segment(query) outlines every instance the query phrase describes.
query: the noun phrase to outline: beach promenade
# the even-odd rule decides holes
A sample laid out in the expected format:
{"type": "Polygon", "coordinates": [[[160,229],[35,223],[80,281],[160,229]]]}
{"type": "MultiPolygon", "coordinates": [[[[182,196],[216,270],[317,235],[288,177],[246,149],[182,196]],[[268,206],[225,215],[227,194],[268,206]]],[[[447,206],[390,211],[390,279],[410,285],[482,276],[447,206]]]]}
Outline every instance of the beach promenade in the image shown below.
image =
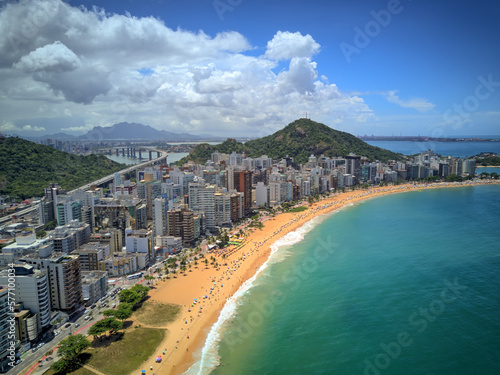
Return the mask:
{"type": "Polygon", "coordinates": [[[131,374],[140,374],[142,369],[148,369],[146,374],[181,374],[188,370],[194,362],[200,358],[201,352],[211,327],[217,320],[227,300],[237,292],[244,282],[254,276],[257,271],[268,259],[272,251],[271,245],[278,239],[299,228],[317,216],[328,214],[346,206],[371,198],[391,194],[427,189],[459,187],[473,185],[499,184],[499,181],[478,180],[459,183],[406,184],[396,186],[376,187],[365,190],[361,189],[342,193],[332,194],[312,204],[304,203],[307,210],[295,213],[286,212],[267,219],[262,229],[246,229],[246,242],[236,250],[206,254],[208,258],[215,256],[217,266],[201,262],[183,275],[156,283],[156,288],[150,292],[151,301],[155,302],[179,304],[182,308],[180,318],[164,327],[168,332],[164,340],[153,355],[138,369],[131,374]],[[158,355],[162,355],[162,362],[156,364],[155,360],[158,355]]]}

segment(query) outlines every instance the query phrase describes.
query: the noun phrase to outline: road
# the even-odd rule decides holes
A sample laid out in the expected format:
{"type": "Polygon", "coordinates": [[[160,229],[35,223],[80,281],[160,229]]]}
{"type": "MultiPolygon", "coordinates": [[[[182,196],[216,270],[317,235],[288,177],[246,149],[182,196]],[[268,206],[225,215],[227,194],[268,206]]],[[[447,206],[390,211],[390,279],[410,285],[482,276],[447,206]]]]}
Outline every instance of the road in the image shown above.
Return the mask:
{"type": "MultiPolygon", "coordinates": [[[[22,362],[7,372],[8,375],[25,375],[32,374],[37,369],[39,360],[43,360],[42,366],[49,366],[57,360],[57,354],[55,351],[50,356],[44,355],[52,350],[56,350],[59,343],[70,335],[79,334],[87,335],[88,329],[97,321],[105,317],[100,312],[110,308],[109,304],[107,307],[101,308],[97,307],[93,309],[89,309],[93,314],[91,319],[85,320],[86,314],[82,314],[76,319],[66,322],[56,329],[61,332],[58,336],[53,336],[47,340],[45,340],[46,344],[34,352],[30,350],[27,355],[23,358],[22,362]],[[67,323],[71,323],[69,327],[65,327],[67,323]],[[53,358],[50,360],[46,360],[47,357],[53,358]]],[[[109,296],[107,299],[108,304],[118,303],[118,296],[113,300],[109,296]]],[[[100,302],[95,304],[100,305],[100,302]]]]}
{"type": "MultiPolygon", "coordinates": [[[[169,155],[164,151],[156,149],[149,149],[155,152],[160,152],[160,157],[150,160],[145,161],[145,162],[133,165],[118,172],[118,173],[123,174],[129,173],[137,169],[146,167],[150,164],[153,164],[160,161],[169,155]]],[[[73,193],[78,190],[84,190],[84,191],[89,189],[92,184],[98,186],[108,182],[114,179],[114,173],[109,175],[75,189],[68,192],[68,194],[73,193]]]]}

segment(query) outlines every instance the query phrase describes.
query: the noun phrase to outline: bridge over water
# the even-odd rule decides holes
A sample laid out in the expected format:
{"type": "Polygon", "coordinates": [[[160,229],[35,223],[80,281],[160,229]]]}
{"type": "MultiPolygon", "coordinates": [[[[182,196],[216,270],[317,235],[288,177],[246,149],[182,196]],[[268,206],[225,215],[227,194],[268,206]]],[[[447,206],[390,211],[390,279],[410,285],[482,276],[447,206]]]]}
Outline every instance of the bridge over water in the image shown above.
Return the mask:
{"type": "Polygon", "coordinates": [[[115,147],[111,148],[106,148],[100,149],[93,153],[97,153],[107,155],[114,155],[118,156],[122,155],[123,157],[134,158],[138,158],[139,160],[146,159],[153,160],[153,156],[156,152],[156,159],[160,157],[163,151],[149,148],[125,147],[115,147]],[[145,157],[142,157],[144,153],[145,157]]]}

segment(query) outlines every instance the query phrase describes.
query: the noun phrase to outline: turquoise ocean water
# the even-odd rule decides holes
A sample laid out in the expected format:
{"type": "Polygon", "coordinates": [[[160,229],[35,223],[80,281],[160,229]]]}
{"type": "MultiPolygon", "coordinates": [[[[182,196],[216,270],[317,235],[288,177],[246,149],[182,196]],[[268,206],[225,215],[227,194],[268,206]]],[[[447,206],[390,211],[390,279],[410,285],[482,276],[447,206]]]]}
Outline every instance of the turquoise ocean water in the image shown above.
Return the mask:
{"type": "Polygon", "coordinates": [[[256,374],[500,374],[500,186],[478,186],[417,191],[371,199],[313,221],[279,241],[270,260],[225,307],[217,324],[213,326],[206,344],[189,374],[235,375],[256,374]]]}

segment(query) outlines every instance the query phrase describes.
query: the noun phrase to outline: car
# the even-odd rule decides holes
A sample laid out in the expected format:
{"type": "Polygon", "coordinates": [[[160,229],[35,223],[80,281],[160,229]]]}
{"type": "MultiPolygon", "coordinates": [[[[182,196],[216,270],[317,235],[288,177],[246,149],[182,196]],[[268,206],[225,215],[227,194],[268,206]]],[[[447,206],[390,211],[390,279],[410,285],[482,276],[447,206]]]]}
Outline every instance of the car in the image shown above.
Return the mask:
{"type": "Polygon", "coordinates": [[[90,311],[88,309],[85,309],[84,314],[86,314],[90,311]]]}
{"type": "Polygon", "coordinates": [[[70,327],[71,323],[67,323],[64,327],[66,328],[70,327]]]}
{"type": "Polygon", "coordinates": [[[91,309],[94,309],[96,306],[94,303],[91,307],[91,309]]]}
{"type": "Polygon", "coordinates": [[[23,361],[21,359],[17,359],[15,363],[15,365],[17,365],[21,363],[23,361]]]}
{"type": "Polygon", "coordinates": [[[81,324],[77,323],[76,322],[75,327],[79,327],[80,325],[81,324]]]}
{"type": "Polygon", "coordinates": [[[90,318],[90,316],[88,315],[87,316],[86,315],[84,319],[86,320],[89,320],[90,318]]]}
{"type": "Polygon", "coordinates": [[[56,331],[54,334],[54,336],[56,336],[60,334],[60,331],[56,331]]]}
{"type": "Polygon", "coordinates": [[[40,348],[44,346],[46,344],[44,342],[40,342],[38,345],[38,348],[40,348]]]}

